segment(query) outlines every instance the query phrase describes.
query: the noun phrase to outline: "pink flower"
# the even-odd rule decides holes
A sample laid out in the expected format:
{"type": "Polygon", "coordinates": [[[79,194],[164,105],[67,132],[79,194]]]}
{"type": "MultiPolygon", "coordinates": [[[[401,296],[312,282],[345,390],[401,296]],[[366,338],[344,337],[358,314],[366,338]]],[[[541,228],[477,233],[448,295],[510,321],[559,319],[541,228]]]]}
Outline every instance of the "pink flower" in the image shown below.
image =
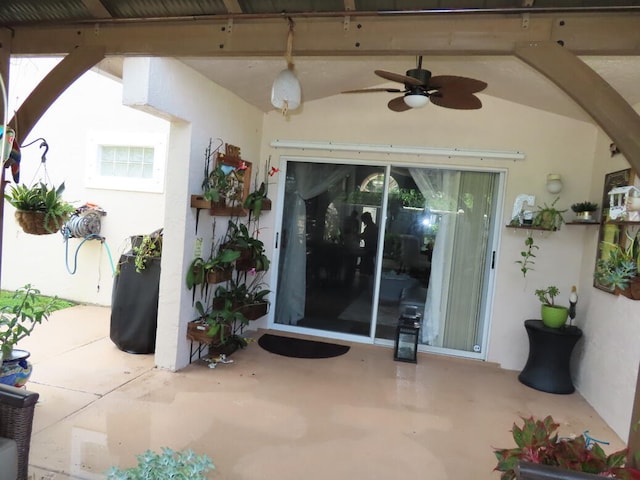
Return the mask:
{"type": "Polygon", "coordinates": [[[248,273],[253,276],[255,276],[257,272],[256,271],[255,267],[253,268],[251,268],[248,273]]]}
{"type": "Polygon", "coordinates": [[[238,169],[242,171],[247,169],[248,167],[244,161],[243,160],[238,168],[238,169]]]}
{"type": "Polygon", "coordinates": [[[281,170],[275,167],[271,167],[271,168],[269,172],[269,176],[273,176],[274,175],[280,171],[281,170]]]}

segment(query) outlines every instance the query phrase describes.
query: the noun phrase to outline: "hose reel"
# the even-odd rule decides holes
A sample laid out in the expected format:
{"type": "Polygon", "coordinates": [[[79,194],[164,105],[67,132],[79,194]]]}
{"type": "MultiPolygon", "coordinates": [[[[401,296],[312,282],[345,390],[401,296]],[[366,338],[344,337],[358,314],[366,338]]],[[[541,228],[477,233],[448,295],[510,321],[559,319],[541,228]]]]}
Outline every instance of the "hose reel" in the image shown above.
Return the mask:
{"type": "Polygon", "coordinates": [[[65,238],[100,238],[99,235],[101,228],[101,218],[107,214],[101,207],[93,204],[85,204],[77,209],[76,211],[62,227],[61,232],[65,238]]]}

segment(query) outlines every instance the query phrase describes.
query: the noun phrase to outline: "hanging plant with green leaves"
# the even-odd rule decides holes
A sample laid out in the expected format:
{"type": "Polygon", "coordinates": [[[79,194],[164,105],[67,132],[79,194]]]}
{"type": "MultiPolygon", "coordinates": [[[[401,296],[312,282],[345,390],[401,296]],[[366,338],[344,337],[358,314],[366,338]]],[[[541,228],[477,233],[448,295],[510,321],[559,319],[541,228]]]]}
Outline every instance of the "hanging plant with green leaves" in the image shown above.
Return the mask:
{"type": "Polygon", "coordinates": [[[514,262],[520,265],[520,270],[525,278],[529,270],[533,270],[532,266],[536,262],[532,259],[537,258],[534,252],[539,249],[539,246],[535,244],[534,238],[530,235],[524,240],[525,249],[520,252],[521,258],[520,260],[517,260],[514,262]]]}

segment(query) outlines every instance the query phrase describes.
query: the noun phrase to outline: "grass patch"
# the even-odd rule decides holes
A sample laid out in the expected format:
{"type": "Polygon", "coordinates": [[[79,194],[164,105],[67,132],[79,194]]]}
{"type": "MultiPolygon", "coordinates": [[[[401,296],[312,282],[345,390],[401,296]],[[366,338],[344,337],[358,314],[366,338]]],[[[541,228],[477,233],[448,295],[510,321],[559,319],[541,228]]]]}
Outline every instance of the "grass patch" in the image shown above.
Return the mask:
{"type": "MultiPolygon", "coordinates": [[[[2,290],[0,293],[0,308],[7,306],[11,307],[15,306],[18,302],[13,296],[15,292],[6,290],[2,290]]],[[[72,301],[61,299],[54,299],[52,311],[59,310],[73,306],[77,305],[77,303],[72,301]]],[[[40,303],[45,303],[52,299],[52,297],[42,295],[38,295],[38,299],[40,303]]]]}

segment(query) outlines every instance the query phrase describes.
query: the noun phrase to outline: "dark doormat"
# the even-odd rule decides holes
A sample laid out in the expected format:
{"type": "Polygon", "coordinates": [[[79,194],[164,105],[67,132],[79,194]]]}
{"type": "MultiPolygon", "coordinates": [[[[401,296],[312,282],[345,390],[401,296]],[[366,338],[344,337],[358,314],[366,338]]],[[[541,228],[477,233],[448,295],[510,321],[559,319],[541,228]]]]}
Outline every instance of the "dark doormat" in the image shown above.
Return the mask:
{"type": "Polygon", "coordinates": [[[258,339],[258,344],[264,349],[272,353],[290,357],[303,358],[326,358],[338,356],[347,353],[350,348],[349,346],[282,336],[269,334],[264,334],[258,339]]]}

